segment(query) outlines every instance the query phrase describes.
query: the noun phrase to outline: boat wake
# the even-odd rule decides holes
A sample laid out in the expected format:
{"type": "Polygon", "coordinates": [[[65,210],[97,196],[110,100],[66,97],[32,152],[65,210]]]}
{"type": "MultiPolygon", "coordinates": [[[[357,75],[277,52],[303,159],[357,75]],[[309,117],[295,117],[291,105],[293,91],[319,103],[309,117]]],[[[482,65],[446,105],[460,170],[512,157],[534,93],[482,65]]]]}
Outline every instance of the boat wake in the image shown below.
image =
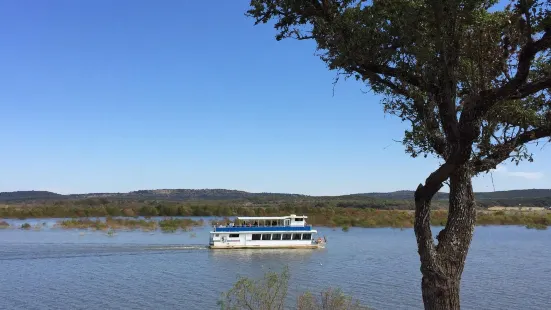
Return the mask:
{"type": "Polygon", "coordinates": [[[149,250],[208,250],[210,246],[206,245],[202,245],[198,244],[199,245],[170,245],[154,246],[150,246],[145,249],[149,250]]]}
{"type": "Polygon", "coordinates": [[[11,245],[0,249],[0,261],[9,260],[25,260],[48,259],[74,258],[83,257],[98,257],[128,255],[138,255],[146,253],[151,254],[158,254],[170,252],[191,252],[195,251],[208,250],[208,246],[203,244],[188,244],[150,245],[120,244],[116,245],[110,244],[22,244],[18,245],[11,245]]]}

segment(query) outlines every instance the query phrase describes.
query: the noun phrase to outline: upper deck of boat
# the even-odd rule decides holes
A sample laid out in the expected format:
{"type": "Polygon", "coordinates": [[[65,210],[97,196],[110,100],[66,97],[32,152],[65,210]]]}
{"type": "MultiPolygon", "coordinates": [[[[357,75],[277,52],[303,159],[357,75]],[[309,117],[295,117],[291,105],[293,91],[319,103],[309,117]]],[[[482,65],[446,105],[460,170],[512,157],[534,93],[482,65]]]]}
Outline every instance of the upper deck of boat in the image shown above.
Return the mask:
{"type": "Polygon", "coordinates": [[[237,217],[236,221],[226,226],[220,225],[214,227],[214,232],[251,232],[274,231],[308,231],[312,230],[312,226],[306,224],[306,220],[307,216],[298,216],[293,214],[289,216],[277,217],[237,217]]]}

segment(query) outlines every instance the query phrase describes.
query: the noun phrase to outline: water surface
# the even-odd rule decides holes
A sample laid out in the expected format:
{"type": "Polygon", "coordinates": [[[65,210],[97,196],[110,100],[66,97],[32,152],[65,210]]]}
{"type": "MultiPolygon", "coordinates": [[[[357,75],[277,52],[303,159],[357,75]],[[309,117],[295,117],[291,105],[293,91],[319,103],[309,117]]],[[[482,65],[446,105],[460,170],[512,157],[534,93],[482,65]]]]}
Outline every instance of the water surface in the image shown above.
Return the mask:
{"type": "MultiPolygon", "coordinates": [[[[319,233],[328,237],[327,249],[320,250],[207,250],[209,226],[194,229],[195,237],[189,232],[168,233],[154,232],[118,232],[113,237],[101,232],[56,229],[52,226],[56,220],[8,221],[19,226],[24,222],[42,226],[41,230],[2,229],[0,235],[0,309],[215,309],[217,300],[222,292],[228,290],[239,275],[260,277],[268,270],[280,271],[285,265],[289,265],[291,277],[289,288],[290,299],[306,290],[317,291],[329,287],[339,287],[374,309],[422,309],[419,263],[413,231],[409,229],[373,229],[351,228],[349,232],[318,227],[319,233]]],[[[512,226],[477,227],[463,278],[461,296],[463,309],[551,309],[551,232],[533,230],[512,226]]]]}

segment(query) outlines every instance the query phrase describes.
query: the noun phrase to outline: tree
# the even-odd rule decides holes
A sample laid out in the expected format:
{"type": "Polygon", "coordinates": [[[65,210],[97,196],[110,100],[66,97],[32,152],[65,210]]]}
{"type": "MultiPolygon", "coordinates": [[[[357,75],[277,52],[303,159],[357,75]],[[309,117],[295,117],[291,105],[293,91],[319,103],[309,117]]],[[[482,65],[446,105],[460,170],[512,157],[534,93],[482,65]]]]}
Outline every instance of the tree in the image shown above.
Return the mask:
{"type": "Polygon", "coordinates": [[[353,78],[365,82],[376,94],[382,94],[385,111],[411,124],[403,139],[406,152],[415,157],[432,155],[444,162],[415,190],[415,231],[421,263],[423,301],[426,309],[460,309],[459,290],[461,277],[474,230],[476,211],[471,179],[478,174],[489,171],[505,160],[534,160],[526,145],[551,137],[551,24],[551,1],[517,0],[503,8],[496,0],[251,0],[247,15],[255,19],[255,25],[275,21],[276,39],[315,40],[320,57],[338,77],[353,78]],[[430,228],[431,200],[447,181],[450,189],[448,221],[434,241],[430,228]]]}

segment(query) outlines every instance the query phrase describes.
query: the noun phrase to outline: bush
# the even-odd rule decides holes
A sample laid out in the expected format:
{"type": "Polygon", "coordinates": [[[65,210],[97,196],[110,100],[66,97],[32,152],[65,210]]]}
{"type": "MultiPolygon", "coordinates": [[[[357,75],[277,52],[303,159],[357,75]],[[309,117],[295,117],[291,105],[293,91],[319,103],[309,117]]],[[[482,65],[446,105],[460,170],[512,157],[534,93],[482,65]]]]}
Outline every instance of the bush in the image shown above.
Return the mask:
{"type": "Polygon", "coordinates": [[[21,228],[24,229],[30,229],[31,227],[32,226],[28,223],[23,223],[25,224],[22,224],[21,228]]]}
{"type": "MultiPolygon", "coordinates": [[[[260,310],[279,310],[286,309],[285,305],[288,289],[289,271],[287,266],[281,274],[274,272],[267,272],[261,280],[252,280],[241,276],[229,291],[222,294],[222,298],[218,303],[222,310],[235,310],[239,309],[260,310]]],[[[357,301],[346,295],[340,290],[327,289],[319,294],[319,299],[309,292],[304,293],[298,297],[296,305],[296,310],[353,310],[368,309],[357,301]]]]}
{"type": "Polygon", "coordinates": [[[548,226],[543,224],[539,224],[535,223],[537,224],[530,224],[526,225],[526,228],[530,229],[545,230],[546,230],[548,226]]]}
{"type": "Polygon", "coordinates": [[[361,305],[360,302],[346,295],[339,289],[333,290],[331,288],[321,292],[319,296],[319,300],[313,295],[309,292],[299,296],[297,304],[297,310],[352,310],[369,309],[366,307],[361,305]]]}

